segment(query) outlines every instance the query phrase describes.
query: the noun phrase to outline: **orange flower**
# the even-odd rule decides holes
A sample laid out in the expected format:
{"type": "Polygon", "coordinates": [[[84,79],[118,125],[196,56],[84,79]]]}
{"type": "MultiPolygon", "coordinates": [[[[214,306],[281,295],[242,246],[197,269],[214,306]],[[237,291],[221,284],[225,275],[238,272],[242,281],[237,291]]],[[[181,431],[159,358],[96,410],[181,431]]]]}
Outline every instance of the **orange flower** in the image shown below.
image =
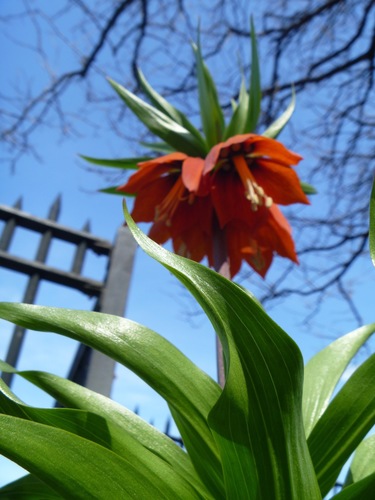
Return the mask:
{"type": "Polygon", "coordinates": [[[128,194],[136,194],[132,215],[133,219],[137,222],[154,222],[148,235],[159,244],[165,243],[168,239],[172,239],[174,251],[179,254],[199,262],[206,256],[212,263],[211,233],[213,208],[210,197],[206,196],[207,190],[201,181],[204,164],[204,159],[190,157],[185,154],[178,152],[138,164],[139,170],[131,176],[127,183],[117,188],[117,190],[128,194]]]}
{"type": "Polygon", "coordinates": [[[220,230],[224,232],[231,278],[239,271],[242,261],[247,261],[263,278],[270,266],[275,252],[298,263],[289,224],[275,204],[288,205],[294,203],[310,203],[302,190],[297,174],[290,166],[298,164],[302,158],[289,150],[276,140],[253,134],[236,135],[213,147],[206,158],[203,174],[211,176],[211,197],[220,230]]]}
{"type": "Polygon", "coordinates": [[[300,156],[290,151],[277,141],[253,134],[235,136],[214,146],[205,159],[191,157],[178,152],[138,164],[139,170],[131,176],[127,183],[117,189],[122,192],[136,195],[132,216],[136,222],[153,222],[149,235],[155,241],[162,244],[171,238],[175,252],[198,262],[207,256],[209,265],[219,270],[222,264],[227,260],[231,279],[239,270],[244,260],[264,277],[271,264],[275,253],[298,263],[289,223],[275,204],[310,203],[300,187],[298,176],[291,167],[301,160],[300,156]]]}

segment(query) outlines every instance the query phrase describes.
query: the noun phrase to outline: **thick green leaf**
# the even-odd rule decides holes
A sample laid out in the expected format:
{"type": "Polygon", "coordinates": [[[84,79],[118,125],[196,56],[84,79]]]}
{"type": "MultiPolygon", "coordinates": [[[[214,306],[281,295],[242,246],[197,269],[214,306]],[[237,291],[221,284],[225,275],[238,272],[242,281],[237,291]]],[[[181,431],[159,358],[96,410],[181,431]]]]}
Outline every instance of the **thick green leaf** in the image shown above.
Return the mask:
{"type": "Polygon", "coordinates": [[[217,447],[207,422],[207,416],[220,395],[221,389],[215,382],[197,367],[176,348],[161,336],[143,326],[129,320],[101,313],[53,308],[21,304],[11,304],[1,303],[0,308],[0,317],[30,329],[55,332],[70,337],[86,344],[110,356],[136,373],[160,394],[180,416],[190,422],[196,433],[190,438],[181,433],[192,461],[201,479],[216,498],[222,498],[222,476],[217,447]],[[196,449],[200,450],[200,455],[196,455],[196,449]],[[191,443],[191,449],[187,446],[191,443]]]}
{"type": "Polygon", "coordinates": [[[170,118],[170,117],[156,108],[143,101],[135,95],[109,78],[109,82],[126,104],[142,123],[153,133],[177,150],[191,156],[205,156],[207,152],[207,147],[204,142],[193,135],[184,127],[170,118]]]}
{"type": "Polygon", "coordinates": [[[305,182],[301,181],[300,180],[300,184],[303,191],[306,194],[312,195],[313,194],[317,194],[317,192],[316,188],[309,184],[305,182]]]}
{"type": "MultiPolygon", "coordinates": [[[[187,454],[170,439],[129,410],[108,398],[63,378],[43,372],[29,371],[18,372],[0,361],[0,368],[4,371],[9,371],[16,373],[51,395],[66,407],[90,411],[105,419],[112,430],[111,435],[111,449],[120,454],[128,435],[136,440],[149,451],[161,458],[183,477],[187,479],[198,490],[202,490],[206,496],[210,495],[204,490],[198,479],[187,454]]],[[[8,397],[12,397],[8,391],[8,397]]]]}
{"type": "Polygon", "coordinates": [[[38,478],[30,474],[27,475],[0,488],[0,498],[3,500],[15,500],[13,499],[22,500],[53,500],[60,499],[63,497],[53,490],[38,478]]]}
{"type": "Polygon", "coordinates": [[[241,85],[239,95],[238,104],[234,109],[231,119],[225,131],[224,135],[223,140],[225,140],[232,136],[245,133],[246,129],[246,122],[248,113],[249,99],[248,92],[247,94],[245,83],[243,78],[241,85]]]}
{"type": "Polygon", "coordinates": [[[260,112],[262,94],[261,91],[261,87],[260,72],[258,56],[257,43],[253,19],[251,19],[251,70],[250,81],[249,98],[248,113],[246,123],[246,132],[254,132],[257,124],[260,112]]]}
{"type": "Polygon", "coordinates": [[[371,435],[371,436],[361,442],[357,448],[350,466],[346,480],[344,485],[348,485],[354,482],[355,483],[372,474],[375,475],[375,435],[371,435]]]}
{"type": "Polygon", "coordinates": [[[198,82],[199,97],[200,111],[203,129],[206,139],[207,146],[210,148],[222,140],[223,133],[225,125],[223,114],[220,104],[215,84],[202,56],[199,37],[199,32],[198,37],[197,45],[192,45],[196,60],[196,67],[198,82]]]}
{"type": "Polygon", "coordinates": [[[375,488],[375,473],[343,489],[339,494],[335,495],[332,499],[337,500],[373,500],[375,488]]]}
{"type": "Polygon", "coordinates": [[[358,368],[331,402],[313,429],[308,439],[309,448],[321,491],[323,496],[327,494],[333,486],[342,468],[358,445],[375,424],[375,353],[358,368]]]}
{"type": "Polygon", "coordinates": [[[275,139],[279,135],[290,119],[293,113],[295,108],[295,104],[296,100],[294,88],[292,88],[292,96],[291,101],[286,109],[281,116],[274,121],[263,133],[262,135],[266,137],[275,139]]]}
{"type": "Polygon", "coordinates": [[[14,461],[38,477],[52,488],[67,498],[81,499],[94,498],[105,500],[109,498],[173,498],[173,495],[186,499],[199,498],[186,483],[169,484],[162,475],[155,474],[143,467],[139,467],[140,463],[133,463],[126,458],[122,458],[106,448],[72,433],[54,427],[7,415],[0,415],[0,450],[5,456],[14,461]]]}
{"type": "Polygon", "coordinates": [[[204,141],[204,139],[200,132],[197,130],[184,114],[173,106],[165,99],[161,95],[157,93],[147,81],[144,75],[140,69],[137,69],[137,72],[140,84],[143,91],[148,97],[153,105],[162,112],[170,117],[174,121],[180,124],[195,136],[200,141],[204,141]]]}
{"type": "Polygon", "coordinates": [[[110,167],[124,169],[130,169],[134,170],[138,169],[138,163],[152,159],[151,157],[122,158],[120,159],[106,159],[94,158],[83,155],[79,155],[81,158],[90,163],[97,165],[110,167]]]}
{"type": "Polygon", "coordinates": [[[374,323],[355,330],[338,339],[322,350],[309,361],[305,367],[304,389],[303,396],[303,411],[306,436],[309,436],[313,428],[326,409],[336,386],[341,376],[353,357],[361,347],[375,331],[375,323],[374,323]]]}
{"type": "Polygon", "coordinates": [[[375,267],[375,178],[374,178],[370,201],[370,205],[369,228],[369,241],[370,253],[373,264],[375,267]]]}
{"type": "Polygon", "coordinates": [[[160,153],[168,154],[177,151],[172,147],[168,144],[163,142],[151,142],[153,143],[141,141],[140,144],[141,145],[153,151],[160,153]]]}
{"type": "Polygon", "coordinates": [[[227,367],[226,384],[223,392],[209,416],[209,423],[215,436],[221,454],[227,498],[236,499],[251,498],[304,500],[321,498],[305,438],[301,407],[302,397],[303,363],[301,354],[297,346],[241,288],[200,264],[174,255],[153,242],[138,229],[126,210],[126,220],[137,241],[146,252],[165,266],[189,289],[205,310],[222,342],[227,367]]]}
{"type": "MultiPolygon", "coordinates": [[[[193,473],[189,475],[195,480],[187,482],[188,476],[184,470],[178,471],[166,461],[162,455],[163,449],[160,445],[160,453],[155,453],[143,445],[134,433],[129,433],[125,426],[120,426],[114,417],[108,419],[99,414],[84,410],[55,408],[51,409],[40,409],[16,403],[13,399],[7,398],[5,394],[0,392],[0,412],[20,418],[58,428],[94,442],[112,451],[126,460],[147,476],[159,477],[163,485],[167,489],[175,489],[176,494],[179,490],[178,484],[185,490],[191,489],[193,495],[198,494],[192,483],[196,483],[203,490],[193,473]]],[[[165,435],[154,433],[155,441],[155,447],[164,443],[165,435]]],[[[152,427],[145,423],[145,427],[152,427]]]]}
{"type": "Polygon", "coordinates": [[[108,194],[112,194],[119,195],[123,197],[125,196],[129,197],[133,197],[137,196],[133,193],[126,193],[122,191],[118,191],[118,189],[116,189],[120,186],[112,186],[98,190],[100,192],[108,194]]]}

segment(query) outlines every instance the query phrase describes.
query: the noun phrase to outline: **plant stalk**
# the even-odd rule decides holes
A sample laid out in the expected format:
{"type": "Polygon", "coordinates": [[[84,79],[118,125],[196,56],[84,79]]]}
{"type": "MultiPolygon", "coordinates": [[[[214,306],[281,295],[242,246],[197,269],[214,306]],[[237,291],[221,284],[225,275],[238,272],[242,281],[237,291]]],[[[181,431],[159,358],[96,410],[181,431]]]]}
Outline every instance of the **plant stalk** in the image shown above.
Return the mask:
{"type": "MultiPolygon", "coordinates": [[[[216,272],[228,279],[230,279],[229,261],[227,251],[227,249],[224,232],[219,226],[218,220],[216,223],[213,238],[213,266],[216,272]]],[[[216,334],[216,345],[217,367],[217,379],[221,387],[224,387],[225,383],[225,371],[223,351],[219,337],[216,334]]]]}

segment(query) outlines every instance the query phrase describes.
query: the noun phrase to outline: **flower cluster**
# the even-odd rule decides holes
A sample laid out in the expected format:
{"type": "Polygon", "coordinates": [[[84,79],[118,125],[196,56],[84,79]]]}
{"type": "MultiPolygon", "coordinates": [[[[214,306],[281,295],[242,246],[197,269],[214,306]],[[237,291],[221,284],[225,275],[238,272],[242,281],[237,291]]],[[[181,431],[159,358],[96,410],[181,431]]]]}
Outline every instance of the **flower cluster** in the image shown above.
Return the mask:
{"type": "Polygon", "coordinates": [[[161,245],[171,238],[176,253],[196,261],[207,257],[210,266],[215,267],[216,243],[220,232],[225,238],[220,238],[228,261],[231,277],[238,273],[244,260],[263,278],[270,266],[275,253],[298,262],[290,227],[277,205],[287,205],[295,203],[309,203],[292,166],[297,165],[302,158],[286,148],[276,140],[253,134],[240,134],[214,146],[205,158],[193,157],[178,152],[140,163],[138,171],[132,175],[127,183],[117,188],[121,192],[136,195],[132,216],[136,222],[153,222],[149,236],[161,245]]]}
{"type": "Polygon", "coordinates": [[[138,69],[138,81],[149,102],[144,101],[111,79],[110,83],[125,103],[150,132],[159,138],[162,142],[145,144],[151,151],[168,152],[166,156],[109,160],[84,158],[96,164],[137,170],[124,185],[106,188],[106,192],[136,196],[132,216],[136,222],[151,222],[150,238],[161,244],[172,239],[174,251],[178,254],[199,262],[206,257],[211,267],[231,278],[237,274],[244,261],[264,278],[276,254],[298,263],[290,226],[278,206],[296,203],[309,203],[305,193],[315,193],[313,187],[301,182],[293,168],[302,158],[290,151],[276,139],[292,115],[295,104],[294,91],[289,107],[260,135],[254,133],[260,114],[261,95],[260,72],[254,27],[251,22],[251,71],[248,90],[243,79],[237,101],[233,101],[233,112],[226,123],[214,81],[203,59],[199,41],[193,48],[196,60],[197,85],[201,118],[201,130],[197,129],[184,114],[159,95],[138,69]]]}

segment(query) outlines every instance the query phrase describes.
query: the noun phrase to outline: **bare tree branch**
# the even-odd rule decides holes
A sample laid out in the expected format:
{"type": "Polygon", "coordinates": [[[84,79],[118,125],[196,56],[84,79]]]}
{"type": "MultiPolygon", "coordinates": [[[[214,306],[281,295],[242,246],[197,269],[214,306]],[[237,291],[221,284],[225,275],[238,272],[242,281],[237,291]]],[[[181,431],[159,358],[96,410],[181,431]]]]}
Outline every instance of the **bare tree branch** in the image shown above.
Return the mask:
{"type": "MultiPolygon", "coordinates": [[[[301,264],[297,269],[284,262],[266,283],[257,280],[252,273],[244,272],[243,281],[250,277],[263,301],[269,303],[289,296],[316,297],[316,311],[330,290],[341,296],[356,321],[361,317],[351,295],[349,283],[353,266],[366,255],[368,228],[368,202],[375,164],[375,3],[371,0],[276,0],[264,3],[254,14],[261,54],[263,99],[259,133],[286,108],[292,83],[297,91],[297,110],[294,118],[283,134],[283,142],[305,155],[305,161],[299,168],[300,177],[318,186],[319,195],[312,199],[312,207],[287,211],[295,232],[301,264]]],[[[44,126],[54,126],[63,135],[71,134],[84,123],[92,128],[105,127],[125,140],[129,148],[137,149],[135,142],[148,137],[145,131],[102,82],[107,74],[139,93],[136,68],[140,67],[157,90],[199,124],[194,59],[188,43],[195,38],[199,19],[204,56],[217,84],[224,110],[229,110],[231,98],[236,98],[243,69],[248,79],[249,65],[241,66],[249,60],[250,7],[246,0],[198,0],[170,2],[163,0],[93,0],[66,0],[54,8],[52,2],[48,9],[33,0],[23,0],[23,8],[14,14],[0,17],[0,22],[9,41],[42,63],[45,83],[36,88],[32,83],[18,83],[0,94],[3,121],[0,137],[8,147],[8,160],[13,166],[23,154],[37,155],[32,142],[44,126]],[[47,30],[70,61],[61,67],[56,64],[46,37],[47,30]],[[72,113],[66,95],[74,89],[82,93],[81,112],[72,113]],[[34,38],[26,40],[9,27],[18,26],[26,21],[33,28],[34,38]]]]}

